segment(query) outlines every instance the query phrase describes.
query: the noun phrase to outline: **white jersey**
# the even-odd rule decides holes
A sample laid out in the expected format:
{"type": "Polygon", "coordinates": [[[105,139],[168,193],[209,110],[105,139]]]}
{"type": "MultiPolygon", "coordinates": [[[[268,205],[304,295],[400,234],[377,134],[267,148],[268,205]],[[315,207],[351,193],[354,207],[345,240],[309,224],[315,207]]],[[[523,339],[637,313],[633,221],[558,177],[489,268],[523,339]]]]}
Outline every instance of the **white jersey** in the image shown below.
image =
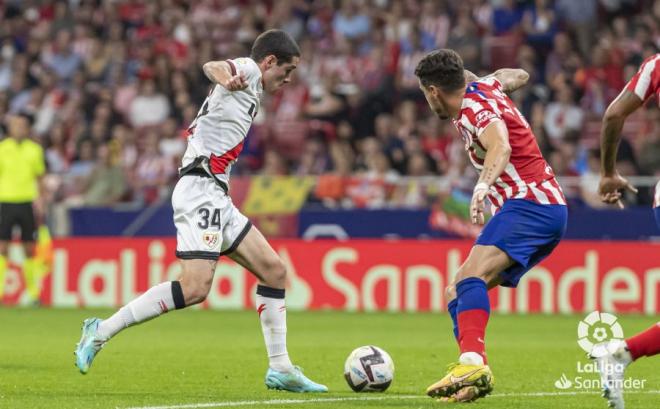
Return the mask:
{"type": "Polygon", "coordinates": [[[243,148],[243,144],[253,120],[260,107],[260,98],[263,92],[262,75],[257,63],[250,58],[240,58],[226,61],[231,67],[232,75],[243,74],[248,84],[246,89],[239,91],[229,91],[220,85],[215,85],[201,107],[197,116],[188,129],[188,145],[182,161],[182,168],[202,166],[206,171],[222,182],[228,184],[230,171],[233,164],[237,159],[243,148]]]}

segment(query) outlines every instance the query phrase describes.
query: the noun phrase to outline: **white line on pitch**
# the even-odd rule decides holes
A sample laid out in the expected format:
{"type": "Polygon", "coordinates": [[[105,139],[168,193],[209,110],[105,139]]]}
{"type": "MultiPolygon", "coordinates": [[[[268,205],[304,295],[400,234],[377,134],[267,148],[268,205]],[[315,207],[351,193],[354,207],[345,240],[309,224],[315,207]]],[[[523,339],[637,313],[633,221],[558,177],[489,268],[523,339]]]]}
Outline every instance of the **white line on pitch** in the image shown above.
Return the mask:
{"type": "MultiPolygon", "coordinates": [[[[534,397],[557,396],[570,396],[581,395],[600,394],[600,391],[559,391],[557,392],[542,392],[520,393],[502,393],[489,395],[487,398],[506,397],[534,397]]],[[[660,390],[631,390],[626,392],[626,394],[660,394],[660,390]]]]}
{"type": "Polygon", "coordinates": [[[349,401],[373,401],[399,399],[412,399],[429,398],[419,395],[392,395],[388,396],[368,397],[369,396],[358,397],[330,398],[292,399],[279,399],[255,401],[236,401],[214,402],[204,403],[161,406],[130,407],[126,409],[183,409],[204,408],[227,407],[259,405],[295,404],[349,401]]]}
{"type": "MultiPolygon", "coordinates": [[[[409,399],[429,399],[425,396],[421,395],[385,395],[383,396],[372,396],[329,398],[293,399],[283,399],[243,401],[231,401],[185,404],[178,405],[156,406],[131,407],[125,409],[193,409],[208,408],[231,407],[259,405],[299,404],[312,403],[355,401],[373,401],[386,400],[409,399]]],[[[502,397],[536,397],[559,396],[566,396],[589,395],[600,394],[600,391],[560,391],[558,392],[541,392],[519,393],[503,393],[490,395],[487,399],[502,397]]],[[[660,390],[634,390],[626,393],[632,394],[660,394],[660,390]]]]}

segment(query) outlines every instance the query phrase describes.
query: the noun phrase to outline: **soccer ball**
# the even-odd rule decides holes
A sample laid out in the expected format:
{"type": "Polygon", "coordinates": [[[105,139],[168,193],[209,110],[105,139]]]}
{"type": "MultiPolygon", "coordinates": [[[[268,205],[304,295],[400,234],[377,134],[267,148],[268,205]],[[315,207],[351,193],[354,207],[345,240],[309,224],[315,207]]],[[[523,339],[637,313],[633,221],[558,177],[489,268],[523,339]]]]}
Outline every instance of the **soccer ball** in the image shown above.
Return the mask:
{"type": "Polygon", "coordinates": [[[371,346],[362,346],[352,351],[345,362],[344,369],[344,376],[351,389],[356,392],[383,392],[389,387],[393,379],[394,371],[394,364],[389,354],[379,347],[371,346]]]}

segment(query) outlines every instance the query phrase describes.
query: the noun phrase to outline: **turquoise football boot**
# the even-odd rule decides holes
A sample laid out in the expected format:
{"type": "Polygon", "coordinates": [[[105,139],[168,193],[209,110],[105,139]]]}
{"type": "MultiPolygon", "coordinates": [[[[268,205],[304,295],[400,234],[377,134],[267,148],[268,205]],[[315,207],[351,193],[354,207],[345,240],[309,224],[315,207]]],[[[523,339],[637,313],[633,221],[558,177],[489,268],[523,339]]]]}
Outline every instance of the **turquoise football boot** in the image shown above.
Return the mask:
{"type": "Polygon", "coordinates": [[[76,365],[82,374],[86,374],[89,370],[92,363],[96,355],[104,345],[106,340],[97,339],[96,335],[97,329],[102,320],[98,318],[91,318],[83,320],[82,335],[74,353],[76,357],[76,365]]]}
{"type": "Polygon", "coordinates": [[[305,392],[327,392],[328,388],[324,385],[318,384],[307,378],[299,367],[295,366],[293,372],[279,372],[269,368],[266,375],[265,382],[268,389],[283,390],[300,393],[305,392]]]}

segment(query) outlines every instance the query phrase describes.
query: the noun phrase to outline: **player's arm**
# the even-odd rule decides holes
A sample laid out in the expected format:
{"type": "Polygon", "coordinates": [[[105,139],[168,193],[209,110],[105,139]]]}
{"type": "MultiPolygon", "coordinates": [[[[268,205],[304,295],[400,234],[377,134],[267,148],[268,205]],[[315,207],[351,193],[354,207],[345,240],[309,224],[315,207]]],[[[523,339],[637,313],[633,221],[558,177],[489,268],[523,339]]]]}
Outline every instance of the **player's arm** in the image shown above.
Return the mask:
{"type": "Polygon", "coordinates": [[[488,125],[479,137],[479,141],[487,151],[484,160],[484,164],[477,184],[475,187],[470,208],[472,222],[476,224],[484,224],[484,200],[490,188],[505,169],[509,161],[511,154],[511,147],[509,143],[508,131],[505,124],[502,120],[495,120],[488,125]]]}
{"type": "Polygon", "coordinates": [[[626,180],[620,176],[616,170],[616,159],[621,136],[621,131],[627,117],[644,103],[639,97],[629,90],[624,90],[609,106],[606,111],[603,119],[603,123],[601,131],[601,179],[599,185],[599,192],[603,201],[607,203],[617,203],[621,208],[622,205],[620,201],[621,195],[620,189],[627,189],[637,194],[637,190],[626,180]]]}
{"type": "Polygon", "coordinates": [[[521,69],[504,68],[498,70],[488,76],[494,77],[502,84],[502,88],[504,92],[509,93],[514,91],[522,87],[528,82],[529,78],[529,74],[525,70],[521,69]]]}
{"type": "MultiPolygon", "coordinates": [[[[523,69],[502,68],[482,78],[495,77],[502,85],[502,90],[507,93],[513,92],[526,84],[529,79],[529,74],[523,69]]],[[[467,83],[479,80],[479,78],[473,73],[468,70],[464,70],[464,76],[467,83]]]]}
{"type": "Polygon", "coordinates": [[[624,90],[609,106],[604,115],[601,133],[601,171],[604,175],[611,176],[616,172],[615,168],[616,160],[621,133],[624,123],[628,116],[642,105],[643,101],[636,95],[628,90],[624,90]]]}
{"type": "Polygon", "coordinates": [[[203,65],[203,70],[208,79],[213,82],[222,86],[230,91],[238,91],[247,88],[248,84],[244,74],[236,72],[234,68],[226,61],[209,61],[203,65]]]}

